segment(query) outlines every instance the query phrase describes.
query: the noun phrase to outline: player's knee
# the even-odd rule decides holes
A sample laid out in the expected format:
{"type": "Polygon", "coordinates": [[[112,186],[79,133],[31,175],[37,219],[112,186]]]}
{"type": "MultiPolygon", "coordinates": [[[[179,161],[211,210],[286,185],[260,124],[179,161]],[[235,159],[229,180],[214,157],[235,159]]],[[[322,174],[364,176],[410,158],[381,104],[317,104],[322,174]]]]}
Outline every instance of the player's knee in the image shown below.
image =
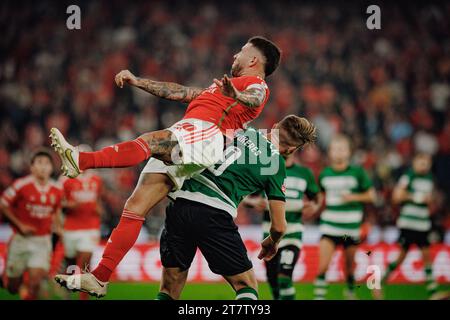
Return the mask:
{"type": "Polygon", "coordinates": [[[147,210],[144,209],[142,205],[142,201],[139,199],[140,197],[135,195],[131,195],[127,200],[125,204],[124,209],[125,209],[132,212],[137,215],[144,217],[146,216],[147,210]]]}

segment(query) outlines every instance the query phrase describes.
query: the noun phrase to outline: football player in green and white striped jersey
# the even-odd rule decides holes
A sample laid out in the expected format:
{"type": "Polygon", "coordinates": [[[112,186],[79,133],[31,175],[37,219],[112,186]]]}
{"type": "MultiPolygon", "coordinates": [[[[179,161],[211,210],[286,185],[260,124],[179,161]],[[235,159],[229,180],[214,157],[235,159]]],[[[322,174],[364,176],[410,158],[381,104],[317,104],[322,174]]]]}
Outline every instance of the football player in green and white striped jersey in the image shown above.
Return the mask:
{"type": "MultiPolygon", "coordinates": [[[[286,214],[287,228],[286,233],[280,242],[278,251],[274,258],[265,262],[266,268],[266,277],[271,289],[272,295],[274,300],[294,300],[296,292],[292,279],[294,269],[300,254],[302,244],[303,228],[302,219],[311,217],[317,213],[320,208],[321,199],[318,187],[313,174],[310,169],[296,163],[294,155],[290,155],[286,160],[286,178],[285,182],[286,190],[285,194],[286,198],[286,214]]],[[[245,204],[253,207],[258,210],[264,211],[263,224],[263,239],[269,235],[271,221],[266,198],[259,196],[253,196],[245,199],[245,204]]]]}
{"type": "MultiPolygon", "coordinates": [[[[267,278],[270,285],[274,299],[287,300],[294,300],[296,294],[292,279],[294,268],[299,257],[302,244],[303,227],[302,214],[307,218],[313,215],[320,209],[319,190],[313,174],[310,169],[295,163],[294,156],[292,155],[286,159],[286,211],[287,231],[280,242],[277,254],[272,260],[265,261],[267,278]]],[[[265,210],[263,224],[264,238],[268,235],[270,224],[270,219],[269,212],[265,210]]]]}
{"type": "Polygon", "coordinates": [[[438,287],[432,276],[432,269],[428,237],[431,226],[429,204],[431,203],[434,186],[433,177],[430,171],[432,163],[431,155],[422,153],[417,153],[413,160],[412,167],[401,176],[393,192],[392,199],[393,203],[401,205],[400,215],[397,221],[397,226],[400,231],[399,243],[401,247],[401,250],[397,260],[389,264],[384,278],[385,282],[391,274],[404,260],[409,249],[412,244],[416,244],[421,250],[425,266],[426,284],[426,288],[431,299],[437,291],[438,287]]]}
{"type": "Polygon", "coordinates": [[[319,245],[319,271],[315,282],[314,299],[326,299],[327,285],[325,275],[334,252],[338,245],[344,245],[345,271],[347,282],[347,289],[345,293],[348,299],[355,299],[354,288],[353,265],[355,252],[360,240],[361,226],[363,218],[364,203],[375,203],[376,194],[371,181],[363,167],[350,165],[351,151],[350,141],[348,137],[341,135],[336,135],[331,141],[329,147],[329,154],[330,166],[324,168],[319,177],[319,187],[323,191],[326,205],[320,217],[320,229],[322,236],[319,245]]]}

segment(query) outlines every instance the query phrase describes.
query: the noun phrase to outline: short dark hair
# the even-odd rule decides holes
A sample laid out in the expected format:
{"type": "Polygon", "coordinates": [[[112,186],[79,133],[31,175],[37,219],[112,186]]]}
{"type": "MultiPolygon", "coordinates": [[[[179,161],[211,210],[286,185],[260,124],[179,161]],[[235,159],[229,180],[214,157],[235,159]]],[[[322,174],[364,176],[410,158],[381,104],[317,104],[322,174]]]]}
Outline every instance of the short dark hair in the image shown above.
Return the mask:
{"type": "Polygon", "coordinates": [[[44,147],[40,147],[32,153],[30,160],[30,164],[32,165],[36,159],[37,158],[43,156],[48,158],[52,164],[53,166],[53,162],[52,151],[49,149],[44,147]]]}
{"type": "Polygon", "coordinates": [[[247,43],[251,43],[254,46],[263,54],[266,59],[265,66],[265,76],[267,77],[271,75],[277,68],[280,62],[281,52],[280,48],[271,41],[261,36],[256,36],[249,39],[247,43]]]}
{"type": "Polygon", "coordinates": [[[315,125],[305,118],[294,115],[288,115],[279,122],[279,126],[285,130],[288,135],[292,145],[296,145],[300,147],[305,145],[314,143],[317,137],[316,133],[316,129],[315,125]]]}

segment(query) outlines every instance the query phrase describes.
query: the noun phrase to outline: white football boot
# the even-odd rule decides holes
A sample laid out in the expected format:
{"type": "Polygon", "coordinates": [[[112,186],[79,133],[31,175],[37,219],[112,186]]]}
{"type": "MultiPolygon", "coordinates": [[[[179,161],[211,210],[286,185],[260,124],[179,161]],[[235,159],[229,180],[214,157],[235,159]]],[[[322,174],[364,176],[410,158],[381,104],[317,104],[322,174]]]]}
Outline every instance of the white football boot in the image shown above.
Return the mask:
{"type": "Polygon", "coordinates": [[[63,175],[70,178],[74,178],[78,176],[81,172],[78,161],[79,157],[79,152],[78,148],[73,146],[67,142],[62,134],[59,130],[55,128],[51,128],[51,132],[50,137],[52,142],[51,145],[61,158],[62,164],[61,169],[63,175]]]}
{"type": "Polygon", "coordinates": [[[65,288],[74,292],[79,291],[84,292],[92,296],[99,298],[106,296],[108,282],[103,282],[97,279],[93,274],[89,272],[89,273],[76,274],[72,275],[59,274],[55,276],[55,281],[65,288]]]}

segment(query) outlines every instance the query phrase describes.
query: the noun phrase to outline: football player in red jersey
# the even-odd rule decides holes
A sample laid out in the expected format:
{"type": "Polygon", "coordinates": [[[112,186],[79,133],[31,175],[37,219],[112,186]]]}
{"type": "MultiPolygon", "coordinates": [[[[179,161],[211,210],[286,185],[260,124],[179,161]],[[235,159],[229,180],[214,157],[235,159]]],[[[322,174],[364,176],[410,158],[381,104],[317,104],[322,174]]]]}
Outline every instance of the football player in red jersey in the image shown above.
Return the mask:
{"type": "MultiPolygon", "coordinates": [[[[91,260],[93,252],[98,244],[100,239],[100,232],[101,216],[104,210],[101,201],[102,185],[103,183],[101,177],[95,174],[91,170],[73,179],[69,179],[65,177],[61,177],[61,182],[64,192],[64,200],[63,202],[64,214],[63,235],[62,240],[64,248],[64,253],[65,267],[74,266],[78,266],[79,270],[86,269],[91,260]]],[[[88,296],[81,292],[80,299],[85,300],[88,296]]],[[[82,145],[83,151],[90,151],[89,147],[82,145]]],[[[67,269],[68,273],[72,274],[73,270],[67,269]]]]}
{"type": "Polygon", "coordinates": [[[61,206],[62,192],[61,186],[50,178],[53,168],[52,158],[50,152],[44,149],[40,149],[32,155],[30,168],[31,174],[17,180],[2,193],[0,208],[3,214],[9,221],[13,229],[13,235],[8,244],[5,280],[6,287],[11,294],[18,293],[23,281],[23,274],[28,270],[27,295],[24,299],[36,299],[39,292],[41,281],[45,279],[49,270],[52,250],[51,241],[52,225],[61,206]]]}
{"type": "MultiPolygon", "coordinates": [[[[222,158],[224,146],[224,135],[232,136],[235,130],[240,129],[259,115],[268,99],[269,91],[264,79],[273,73],[279,64],[280,56],[280,49],[270,41],[262,37],[252,37],[235,56],[231,70],[232,78],[225,76],[220,80],[214,79],[214,83],[207,89],[188,87],[177,84],[138,78],[126,69],[115,76],[118,87],[123,87],[124,83],[140,88],[159,97],[189,103],[186,113],[183,119],[167,129],[143,134],[138,139],[117,144],[95,152],[82,152],[68,143],[57,129],[53,128],[51,132],[52,145],[59,154],[63,163],[63,174],[70,177],[75,177],[82,171],[92,168],[106,168],[134,166],[152,157],[144,169],[133,193],[127,201],[119,224],[114,230],[106,246],[103,257],[98,267],[92,272],[90,280],[94,287],[90,285],[84,286],[82,277],[81,290],[102,297],[106,292],[106,283],[114,269],[126,253],[135,243],[147,212],[173,189],[179,189],[185,179],[214,164],[222,158]]],[[[55,279],[62,285],[67,285],[67,279],[58,275],[55,279]]]]}

